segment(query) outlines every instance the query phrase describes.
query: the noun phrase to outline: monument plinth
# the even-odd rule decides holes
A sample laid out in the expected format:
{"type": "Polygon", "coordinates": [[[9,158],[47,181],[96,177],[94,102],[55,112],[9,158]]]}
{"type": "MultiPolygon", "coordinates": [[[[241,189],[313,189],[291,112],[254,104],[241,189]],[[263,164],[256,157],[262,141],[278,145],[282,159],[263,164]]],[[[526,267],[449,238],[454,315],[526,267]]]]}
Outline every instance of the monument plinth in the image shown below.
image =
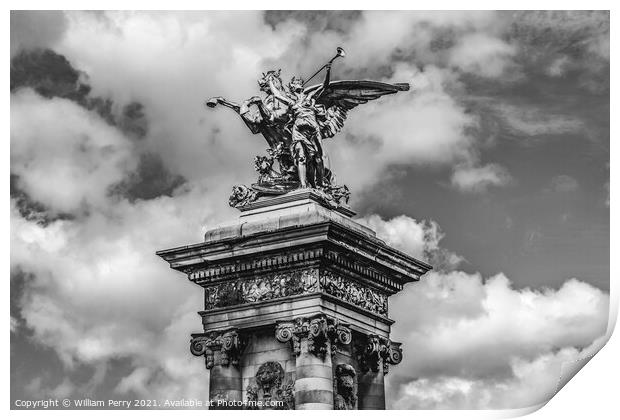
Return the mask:
{"type": "Polygon", "coordinates": [[[400,291],[406,283],[417,280],[432,267],[387,245],[372,230],[351,219],[354,213],[347,207],[333,205],[325,195],[312,189],[301,189],[282,195],[257,200],[240,207],[240,217],[233,222],[206,231],[204,242],[157,252],[172,268],[186,274],[189,280],[204,288],[203,332],[191,335],[190,348],[192,354],[205,357],[206,368],[210,370],[210,400],[247,401],[250,408],[303,409],[385,409],[384,380],[390,365],[399,363],[402,357],[401,344],[390,340],[390,326],[395,322],[388,317],[388,297],[400,291]]]}

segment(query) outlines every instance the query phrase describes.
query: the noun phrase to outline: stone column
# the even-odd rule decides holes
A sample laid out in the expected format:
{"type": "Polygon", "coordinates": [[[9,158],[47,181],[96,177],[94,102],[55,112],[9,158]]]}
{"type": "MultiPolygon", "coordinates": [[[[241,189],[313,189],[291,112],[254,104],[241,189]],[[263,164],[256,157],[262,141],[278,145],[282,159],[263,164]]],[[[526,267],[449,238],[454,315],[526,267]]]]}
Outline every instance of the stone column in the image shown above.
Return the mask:
{"type": "Polygon", "coordinates": [[[401,343],[392,342],[386,338],[374,335],[366,336],[366,341],[358,347],[358,360],[361,372],[358,381],[359,402],[358,409],[372,409],[381,410],[385,409],[385,394],[384,377],[388,372],[389,364],[398,364],[402,359],[402,352],[400,348],[401,343]]]}
{"type": "MultiPolygon", "coordinates": [[[[190,343],[190,351],[196,356],[205,356],[206,369],[210,370],[209,393],[209,399],[216,402],[242,402],[242,378],[239,366],[239,360],[243,345],[242,339],[235,328],[230,330],[211,331],[201,334],[193,334],[190,343]]],[[[241,409],[240,405],[229,405],[223,404],[209,407],[213,409],[241,409]]]]}
{"type": "Polygon", "coordinates": [[[379,369],[377,372],[369,371],[360,375],[358,378],[358,409],[363,410],[381,410],[385,409],[385,400],[384,377],[383,369],[379,369]]]}
{"type": "Polygon", "coordinates": [[[213,401],[215,405],[210,407],[212,409],[240,409],[244,407],[237,405],[228,406],[224,404],[217,406],[218,402],[238,402],[242,401],[242,380],[240,370],[238,366],[226,366],[216,365],[210,370],[209,393],[209,399],[213,401]]]}
{"type": "Polygon", "coordinates": [[[276,338],[282,342],[290,341],[296,360],[295,403],[296,410],[313,409],[334,409],[334,385],[332,363],[332,353],[337,343],[349,343],[351,338],[350,330],[346,327],[337,325],[335,321],[322,315],[309,318],[299,318],[292,321],[279,322],[276,328],[276,338]]]}
{"type": "Polygon", "coordinates": [[[304,337],[300,341],[301,352],[296,358],[295,402],[297,410],[318,409],[333,409],[333,383],[331,353],[330,346],[327,346],[323,352],[318,352],[313,348],[312,339],[304,337]]]}

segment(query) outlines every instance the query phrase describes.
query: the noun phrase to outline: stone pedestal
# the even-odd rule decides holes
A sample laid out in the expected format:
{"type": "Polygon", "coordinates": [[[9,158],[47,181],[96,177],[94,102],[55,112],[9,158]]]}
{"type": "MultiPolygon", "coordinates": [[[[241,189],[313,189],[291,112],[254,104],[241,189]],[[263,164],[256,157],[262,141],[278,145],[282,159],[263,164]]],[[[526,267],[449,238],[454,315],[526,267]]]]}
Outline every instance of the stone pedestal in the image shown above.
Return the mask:
{"type": "Polygon", "coordinates": [[[406,283],[417,280],[432,267],[388,246],[370,229],[352,220],[353,212],[347,208],[331,209],[321,196],[310,190],[301,190],[274,198],[261,200],[242,208],[239,220],[206,231],[204,242],[157,252],[172,268],[187,274],[189,280],[204,288],[205,306],[201,314],[204,333],[192,335],[190,349],[194,355],[205,357],[206,368],[210,370],[210,399],[225,401],[244,401],[244,409],[385,409],[384,378],[390,365],[401,361],[400,343],[389,341],[390,327],[394,321],[388,318],[388,297],[401,290],[406,283]]]}

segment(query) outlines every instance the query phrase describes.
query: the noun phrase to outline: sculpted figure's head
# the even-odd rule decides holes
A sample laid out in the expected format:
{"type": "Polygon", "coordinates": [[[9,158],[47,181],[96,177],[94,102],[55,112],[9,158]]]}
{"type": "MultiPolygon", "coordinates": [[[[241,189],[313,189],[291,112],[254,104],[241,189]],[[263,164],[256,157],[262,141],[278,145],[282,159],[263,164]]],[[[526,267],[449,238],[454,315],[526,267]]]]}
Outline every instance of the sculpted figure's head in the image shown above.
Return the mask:
{"type": "Polygon", "coordinates": [[[356,373],[354,369],[350,365],[342,364],[337,366],[336,372],[337,382],[337,390],[339,394],[343,395],[351,395],[354,393],[356,373]]]}
{"type": "Polygon", "coordinates": [[[272,388],[276,388],[281,385],[284,374],[283,369],[279,363],[275,362],[267,362],[260,366],[255,376],[256,381],[258,385],[262,388],[265,393],[269,393],[272,388]]]}
{"type": "Polygon", "coordinates": [[[289,83],[289,87],[291,91],[298,93],[304,90],[304,81],[301,77],[294,76],[289,83]]]}
{"type": "Polygon", "coordinates": [[[262,74],[261,78],[257,80],[261,91],[267,93],[271,93],[271,89],[269,84],[272,79],[274,83],[278,88],[282,88],[282,82],[280,74],[281,74],[281,69],[274,71],[276,70],[271,70],[267,72],[262,74]]]}

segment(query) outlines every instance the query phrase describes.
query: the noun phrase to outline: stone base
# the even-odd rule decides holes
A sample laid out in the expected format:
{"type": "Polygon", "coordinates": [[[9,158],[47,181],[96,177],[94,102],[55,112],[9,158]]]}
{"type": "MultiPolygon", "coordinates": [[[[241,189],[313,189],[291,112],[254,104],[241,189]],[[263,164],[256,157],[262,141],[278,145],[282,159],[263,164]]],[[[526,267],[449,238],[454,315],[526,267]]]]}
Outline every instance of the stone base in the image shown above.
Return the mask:
{"type": "Polygon", "coordinates": [[[205,306],[201,314],[204,333],[193,334],[189,349],[194,355],[204,356],[207,369],[211,370],[210,399],[245,401],[247,409],[385,409],[384,378],[390,364],[397,364],[402,358],[400,344],[389,340],[392,322],[388,316],[388,297],[401,290],[404,284],[419,280],[430,266],[388,246],[370,229],[351,219],[353,212],[346,207],[328,208],[322,196],[311,190],[299,190],[288,194],[259,200],[242,207],[239,219],[207,230],[204,242],[158,252],[173,268],[186,274],[189,280],[204,288],[205,306]]]}

